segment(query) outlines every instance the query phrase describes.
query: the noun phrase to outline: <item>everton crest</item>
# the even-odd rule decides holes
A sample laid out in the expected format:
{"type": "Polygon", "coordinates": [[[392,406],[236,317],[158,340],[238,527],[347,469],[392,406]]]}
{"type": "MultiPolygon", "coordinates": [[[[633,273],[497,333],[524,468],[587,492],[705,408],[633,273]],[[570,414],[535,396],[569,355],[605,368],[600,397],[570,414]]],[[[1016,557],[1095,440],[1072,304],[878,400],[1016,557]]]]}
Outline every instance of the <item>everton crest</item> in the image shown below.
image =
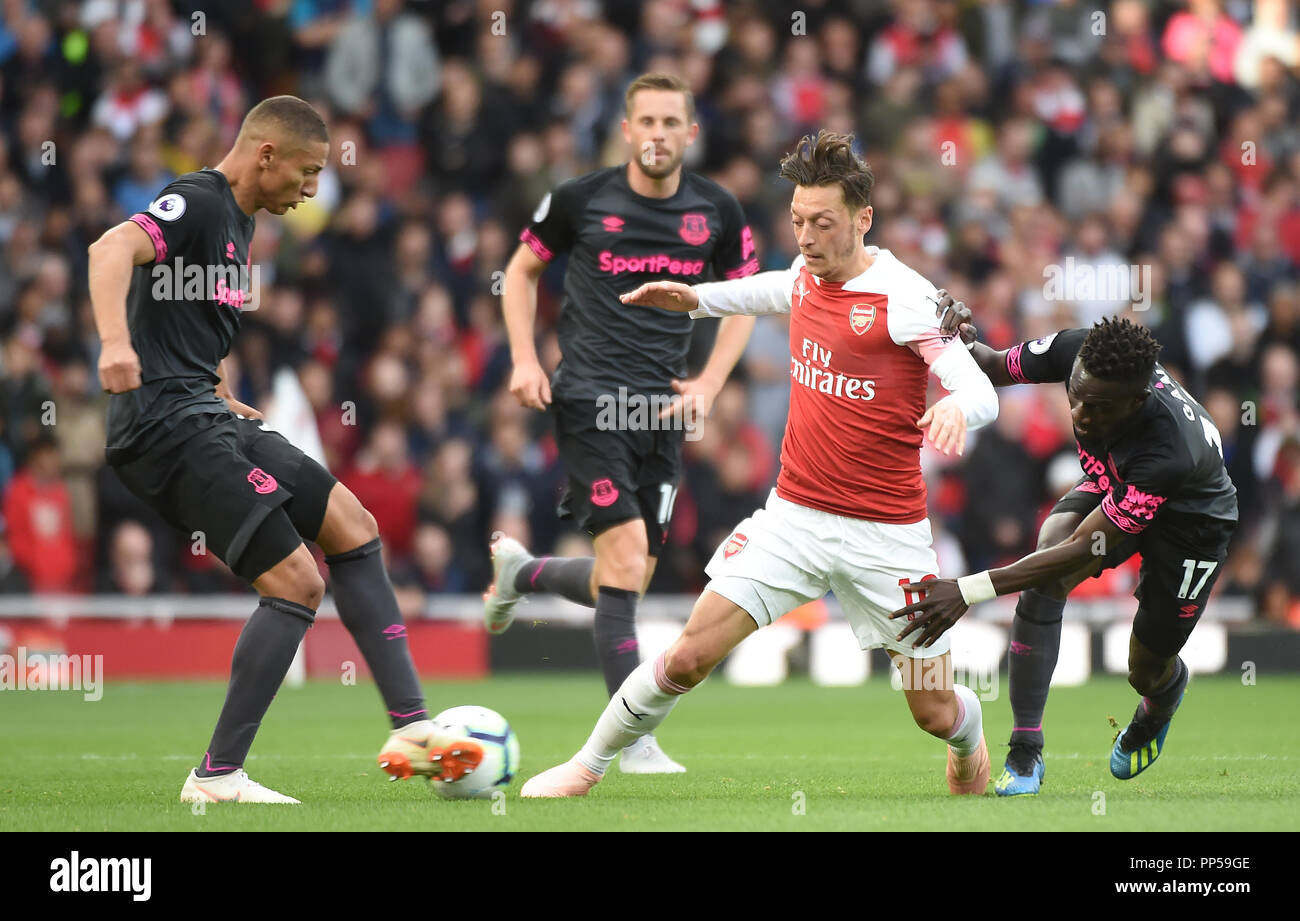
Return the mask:
{"type": "Polygon", "coordinates": [[[705,215],[697,213],[688,213],[683,215],[682,224],[679,230],[679,235],[688,245],[695,246],[701,245],[709,239],[710,232],[705,215]]]}

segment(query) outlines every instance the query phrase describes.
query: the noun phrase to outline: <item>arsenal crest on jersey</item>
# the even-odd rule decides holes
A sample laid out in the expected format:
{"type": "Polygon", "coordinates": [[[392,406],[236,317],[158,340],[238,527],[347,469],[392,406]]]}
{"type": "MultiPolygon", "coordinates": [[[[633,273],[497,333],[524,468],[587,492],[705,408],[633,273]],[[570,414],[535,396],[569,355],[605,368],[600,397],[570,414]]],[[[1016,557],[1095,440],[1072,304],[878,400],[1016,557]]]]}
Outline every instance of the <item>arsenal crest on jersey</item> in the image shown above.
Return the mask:
{"type": "Polygon", "coordinates": [[[695,246],[701,245],[709,239],[710,232],[705,215],[696,213],[688,213],[683,215],[682,224],[679,230],[679,235],[688,245],[695,246]]]}
{"type": "Polygon", "coordinates": [[[746,536],[737,532],[730,537],[724,547],[724,557],[729,558],[744,549],[747,544],[748,540],[746,536]]]}
{"type": "Polygon", "coordinates": [[[876,310],[874,304],[854,304],[850,310],[849,319],[851,329],[856,335],[861,335],[870,329],[874,322],[876,310]]]}

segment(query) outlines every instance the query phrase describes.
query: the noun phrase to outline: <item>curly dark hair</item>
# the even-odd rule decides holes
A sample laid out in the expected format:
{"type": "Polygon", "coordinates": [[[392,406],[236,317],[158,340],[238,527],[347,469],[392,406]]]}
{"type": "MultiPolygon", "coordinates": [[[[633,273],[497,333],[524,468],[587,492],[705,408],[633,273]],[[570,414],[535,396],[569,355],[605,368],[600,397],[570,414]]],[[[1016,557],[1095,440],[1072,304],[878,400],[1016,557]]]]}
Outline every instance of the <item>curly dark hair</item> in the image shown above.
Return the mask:
{"type": "Polygon", "coordinates": [[[822,129],[815,138],[810,135],[802,138],[794,151],[786,156],[780,163],[780,176],[799,186],[822,186],[839,185],[851,214],[870,205],[870,197],[875,182],[870,166],[852,151],[854,136],[838,134],[822,129]]]}
{"type": "Polygon", "coordinates": [[[1103,380],[1129,382],[1147,380],[1153,372],[1161,346],[1146,328],[1132,322],[1126,318],[1104,318],[1091,328],[1080,349],[1079,358],[1088,374],[1103,380]]]}

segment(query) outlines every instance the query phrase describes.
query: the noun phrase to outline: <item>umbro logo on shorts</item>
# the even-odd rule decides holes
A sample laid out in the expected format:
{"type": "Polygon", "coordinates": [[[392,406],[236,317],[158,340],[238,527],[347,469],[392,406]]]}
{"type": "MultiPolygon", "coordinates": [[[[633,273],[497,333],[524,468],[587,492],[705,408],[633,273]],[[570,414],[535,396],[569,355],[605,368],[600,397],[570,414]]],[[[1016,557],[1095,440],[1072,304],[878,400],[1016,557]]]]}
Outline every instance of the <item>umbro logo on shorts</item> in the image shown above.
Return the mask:
{"type": "Polygon", "coordinates": [[[728,540],[724,548],[724,557],[729,558],[744,549],[747,544],[748,540],[747,536],[739,533],[734,533],[728,540]]]}
{"type": "Polygon", "coordinates": [[[268,494],[275,491],[278,487],[277,482],[273,476],[265,472],[260,467],[256,467],[251,470],[247,476],[247,480],[251,483],[258,494],[268,494]]]}

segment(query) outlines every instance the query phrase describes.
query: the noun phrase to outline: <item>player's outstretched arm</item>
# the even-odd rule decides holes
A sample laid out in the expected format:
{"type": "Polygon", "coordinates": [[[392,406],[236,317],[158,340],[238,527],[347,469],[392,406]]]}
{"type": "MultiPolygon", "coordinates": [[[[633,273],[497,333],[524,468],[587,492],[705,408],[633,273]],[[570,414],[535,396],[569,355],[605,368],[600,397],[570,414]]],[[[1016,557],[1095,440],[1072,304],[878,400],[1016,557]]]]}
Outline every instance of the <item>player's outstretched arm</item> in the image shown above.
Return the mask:
{"type": "Polygon", "coordinates": [[[127,319],[126,303],[134,267],[155,261],[155,246],[145,229],[130,221],[125,221],[107,231],[88,247],[88,285],[96,328],[102,344],[98,370],[102,387],[108,393],[120,393],[136,389],[141,385],[141,367],[138,355],[132,347],[127,319]]]}
{"type": "Polygon", "coordinates": [[[549,382],[539,360],[534,339],[538,280],[548,265],[527,246],[520,244],[505,271],[502,304],[513,366],[509,387],[511,392],[523,406],[544,411],[551,401],[549,382]]]}
{"type": "Polygon", "coordinates": [[[620,295],[620,301],[625,304],[653,307],[678,312],[688,312],[699,307],[699,298],[691,286],[675,282],[651,282],[642,285],[633,291],[620,295]]]}
{"type": "Polygon", "coordinates": [[[933,580],[908,584],[903,591],[924,594],[922,600],[899,609],[890,615],[891,620],[914,615],[897,636],[900,641],[919,630],[912,646],[929,646],[964,615],[971,605],[999,596],[1042,586],[1071,575],[1092,564],[1128,535],[1111,519],[1100,505],[1083,520],[1069,537],[1057,545],[1034,552],[1005,567],[962,577],[956,580],[933,580]]]}
{"type": "Polygon", "coordinates": [[[793,269],[769,271],[729,280],[688,286],[674,282],[651,282],[619,298],[623,303],[657,307],[678,312],[690,312],[694,318],[740,315],[752,316],[790,312],[792,291],[796,273],[793,269]]]}

